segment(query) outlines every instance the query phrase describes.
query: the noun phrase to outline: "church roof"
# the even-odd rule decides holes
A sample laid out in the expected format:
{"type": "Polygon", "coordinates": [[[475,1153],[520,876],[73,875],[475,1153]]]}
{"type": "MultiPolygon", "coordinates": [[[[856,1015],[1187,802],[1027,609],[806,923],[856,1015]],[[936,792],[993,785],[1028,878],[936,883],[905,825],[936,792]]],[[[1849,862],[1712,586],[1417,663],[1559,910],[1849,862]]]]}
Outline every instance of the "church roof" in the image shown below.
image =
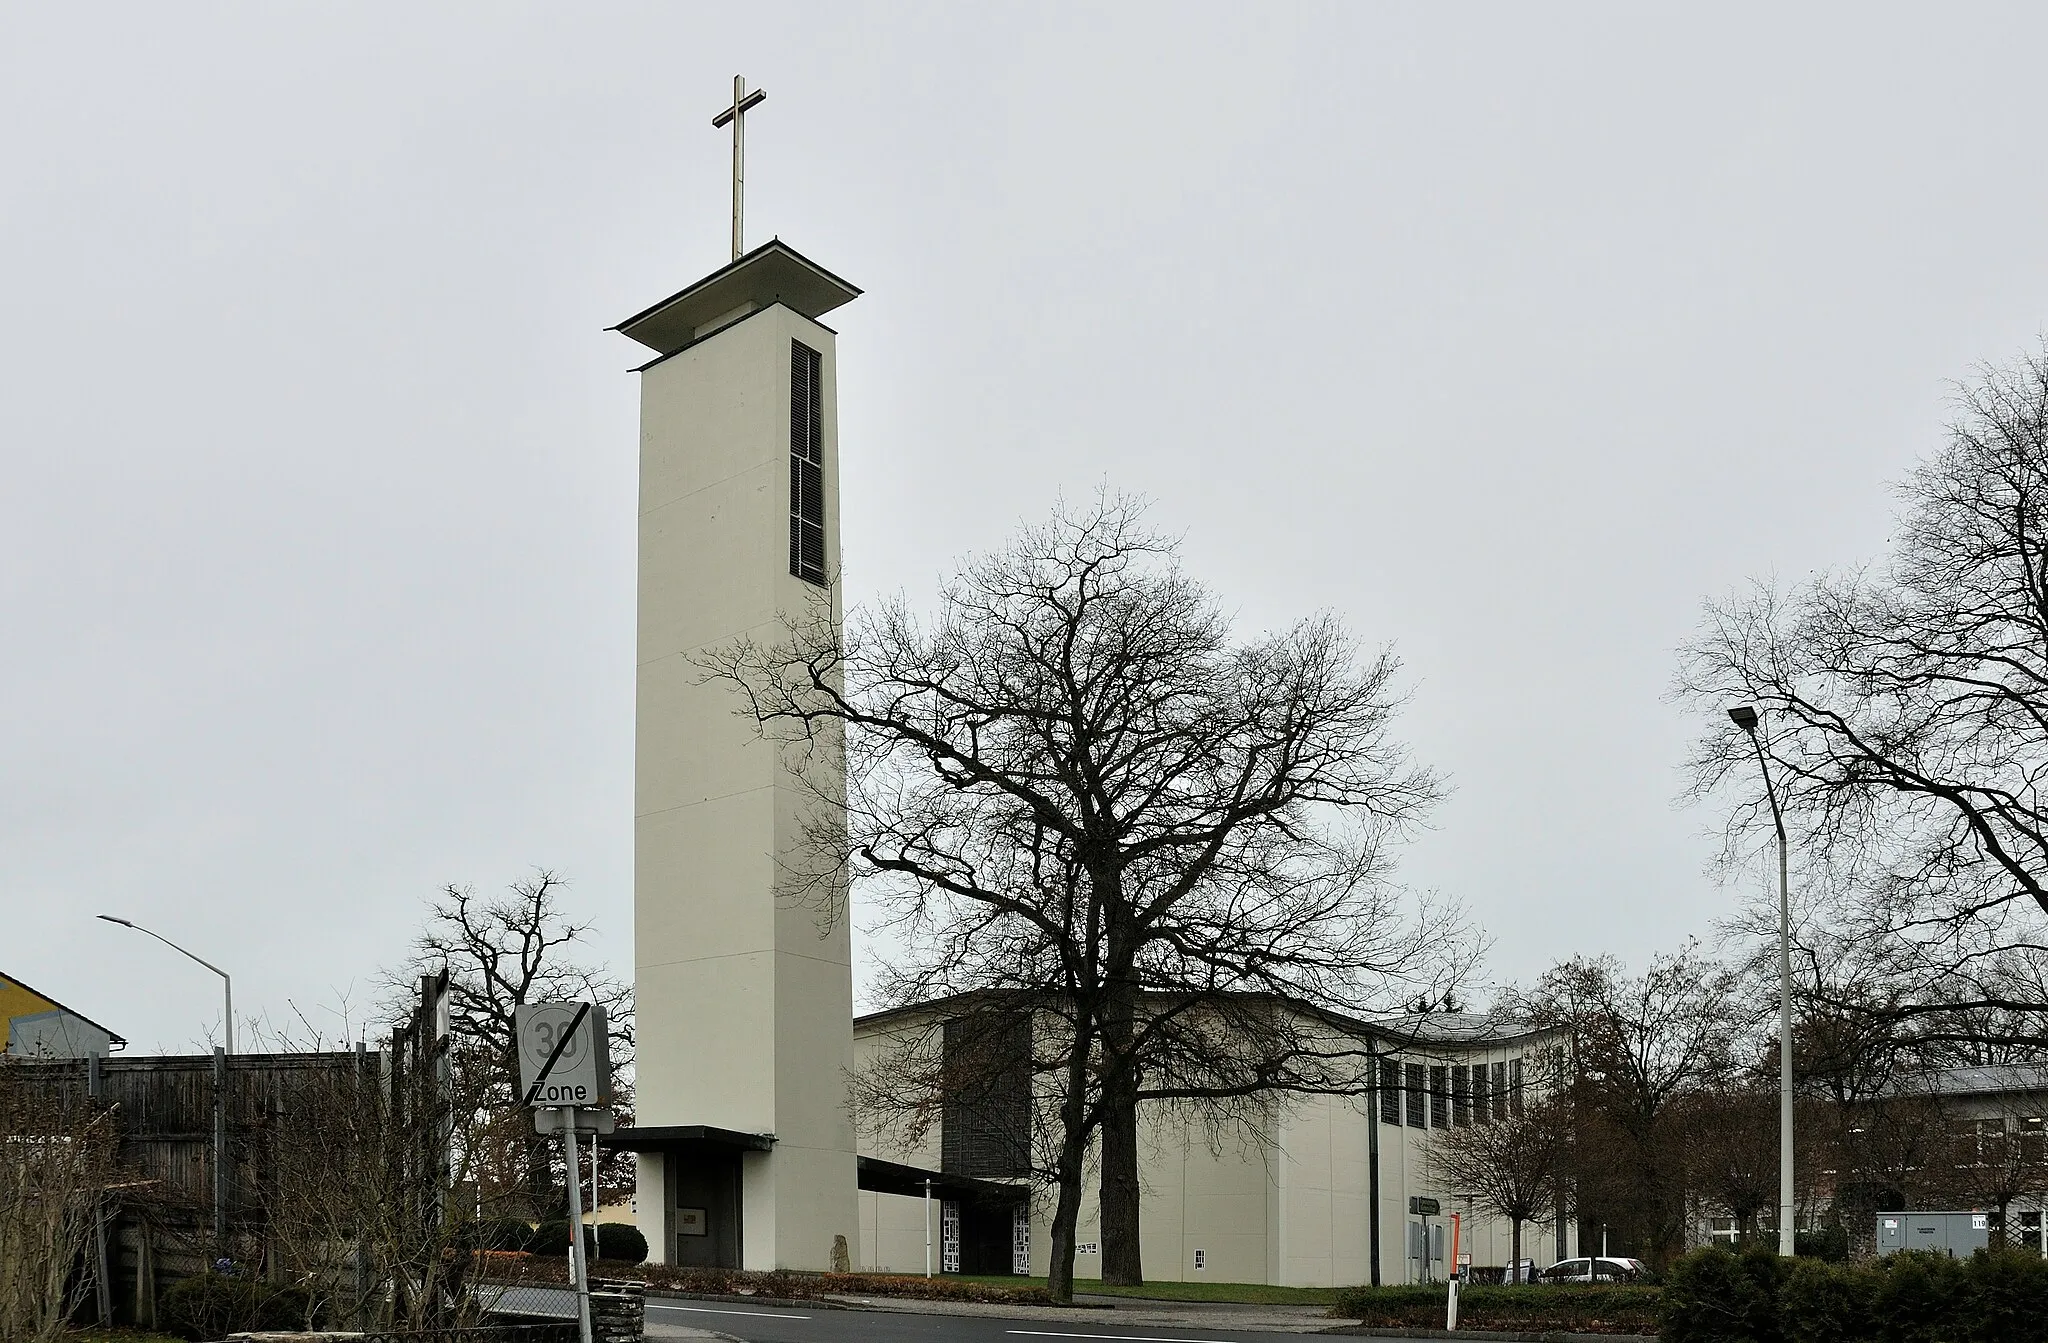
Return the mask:
{"type": "MultiPolygon", "coordinates": [[[[1265,994],[1236,995],[1248,999],[1266,998],[1328,1022],[1341,1029],[1378,1037],[1396,1046],[1426,1051],[1431,1048],[1481,1048],[1505,1046],[1556,1032],[1534,1024],[1486,1014],[1447,1011],[1368,1018],[1357,1017],[1265,994]]],[[[1034,996],[1022,990],[989,990],[962,993],[895,1006],[855,1017],[855,1030],[878,1028],[907,1018],[957,1015],[980,1007],[999,1006],[1006,1000],[1022,1000],[1034,996]]]]}
{"type": "Polygon", "coordinates": [[[755,249],[721,269],[610,328],[664,355],[671,354],[725,324],[721,319],[736,317],[778,303],[812,320],[856,298],[863,292],[777,239],[755,249]]]}

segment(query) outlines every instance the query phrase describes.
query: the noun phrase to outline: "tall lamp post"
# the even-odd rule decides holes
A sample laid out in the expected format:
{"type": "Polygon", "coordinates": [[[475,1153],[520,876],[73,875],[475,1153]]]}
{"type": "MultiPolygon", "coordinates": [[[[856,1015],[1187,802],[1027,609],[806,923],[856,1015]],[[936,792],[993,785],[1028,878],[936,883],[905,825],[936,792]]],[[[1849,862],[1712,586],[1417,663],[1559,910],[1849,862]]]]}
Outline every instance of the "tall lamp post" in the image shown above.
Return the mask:
{"type": "Polygon", "coordinates": [[[225,1253],[227,1246],[227,1209],[229,1198],[229,1159],[227,1137],[226,1058],[233,1053],[232,980],[227,972],[159,934],[128,919],[102,914],[99,919],[144,933],[220,976],[223,981],[224,1003],[224,1026],[223,1047],[215,1049],[214,1072],[214,1136],[213,1207],[214,1239],[218,1252],[225,1253]]]}
{"type": "Polygon", "coordinates": [[[231,978],[227,972],[159,934],[128,919],[103,914],[96,916],[102,920],[141,932],[161,942],[221,977],[223,981],[224,1003],[224,1050],[231,1055],[234,1051],[233,1034],[231,978]]]}
{"type": "Polygon", "coordinates": [[[1778,1220],[1778,1253],[1786,1258],[1795,1254],[1794,1130],[1788,848],[1786,829],[1758,731],[1759,713],[1753,706],[1744,705],[1728,709],[1729,718],[1749,737],[1758,759],[1778,841],[1780,912],[1779,945],[1780,1010],[1779,1033],[1780,1059],[1780,1186],[1778,1220]]]}

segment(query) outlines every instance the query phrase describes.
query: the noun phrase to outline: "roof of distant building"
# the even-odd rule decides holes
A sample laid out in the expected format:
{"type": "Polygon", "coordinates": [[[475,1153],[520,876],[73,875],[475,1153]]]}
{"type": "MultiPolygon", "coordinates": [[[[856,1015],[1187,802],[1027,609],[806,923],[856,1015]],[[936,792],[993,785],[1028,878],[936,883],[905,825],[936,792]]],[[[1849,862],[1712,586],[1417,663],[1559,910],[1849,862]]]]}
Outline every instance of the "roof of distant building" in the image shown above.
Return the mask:
{"type": "Polygon", "coordinates": [[[1937,1094],[1950,1096],[1991,1095],[2048,1091],[2048,1065],[2037,1064],[1967,1066],[1936,1070],[1915,1075],[1913,1079],[1937,1094]]]}
{"type": "MultiPolygon", "coordinates": [[[[1338,1026],[1378,1036],[1399,1045],[1480,1047],[1513,1044],[1550,1033],[1545,1027],[1488,1014],[1454,1011],[1403,1014],[1367,1019],[1295,1002],[1296,1009],[1316,1015],[1338,1026]]],[[[856,1028],[880,1025],[890,1021],[924,1014],[943,1015],[956,1014],[998,1001],[1027,996],[1024,990],[1004,990],[981,993],[964,993],[910,1003],[857,1016],[854,1023],[856,1028]]]]}
{"type": "Polygon", "coordinates": [[[57,1001],[15,977],[0,972],[0,1051],[4,1051],[7,1044],[5,1023],[18,1016],[26,1016],[47,1011],[62,1012],[106,1033],[115,1048],[125,1047],[128,1041],[108,1028],[57,1001]],[[31,1011],[22,1011],[19,1006],[11,1006],[6,1003],[8,988],[37,1001],[31,1011]]]}

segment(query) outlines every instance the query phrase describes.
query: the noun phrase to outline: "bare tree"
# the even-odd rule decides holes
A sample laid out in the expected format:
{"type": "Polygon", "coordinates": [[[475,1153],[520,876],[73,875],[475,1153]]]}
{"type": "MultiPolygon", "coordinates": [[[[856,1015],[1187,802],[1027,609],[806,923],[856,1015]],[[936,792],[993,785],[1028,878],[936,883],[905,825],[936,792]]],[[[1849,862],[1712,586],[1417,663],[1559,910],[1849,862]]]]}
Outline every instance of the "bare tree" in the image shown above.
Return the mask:
{"type": "MultiPolygon", "coordinates": [[[[480,897],[471,888],[450,885],[430,900],[426,922],[406,960],[385,973],[386,996],[399,1005],[413,1000],[419,976],[447,969],[456,1110],[463,1117],[457,1126],[476,1149],[462,1154],[490,1210],[546,1218],[564,1204],[565,1177],[560,1171],[559,1144],[534,1135],[529,1112],[520,1104],[515,1012],[521,1004],[554,1001],[589,1001],[604,1007],[611,1036],[612,1066],[621,1117],[630,1120],[633,1023],[632,987],[603,968],[575,957],[591,928],[562,909],[563,881],[552,871],[540,870],[496,896],[480,897]]],[[[630,1154],[610,1153],[600,1168],[600,1192],[621,1198],[632,1186],[630,1154]]]]}
{"type": "Polygon", "coordinates": [[[118,1136],[112,1111],[88,1101],[81,1086],[51,1085],[46,1077],[31,1078],[19,1063],[0,1054],[0,1338],[28,1343],[51,1343],[67,1335],[71,1316],[94,1288],[97,1266],[87,1262],[84,1252],[94,1236],[103,1195],[113,1176],[118,1136]]]}
{"type": "Polygon", "coordinates": [[[1732,1074],[1743,1034],[1754,1021],[1736,1007],[1734,972],[1705,957],[1690,944],[1674,955],[1656,957],[1640,976],[1629,976],[1614,958],[1569,960],[1554,967],[1513,1008],[1516,1015],[1541,1025],[1568,1029],[1571,1040],[1566,1092],[1574,1122],[1573,1182],[1582,1214],[1597,1215],[1640,1243],[1644,1257],[1660,1264],[1683,1247],[1686,1187],[1679,1101],[1708,1081],[1732,1074]]]}
{"type": "Polygon", "coordinates": [[[1418,821],[1439,790],[1434,776],[1409,764],[1392,735],[1398,665],[1387,651],[1362,656],[1328,615],[1240,643],[1211,593],[1178,569],[1174,543],[1145,530],[1133,500],[1109,497],[1022,532],[1003,550],[968,563],[941,587],[938,614],[927,624],[900,598],[854,617],[838,639],[826,605],[792,616],[775,642],[742,641],[703,658],[707,674],[733,685],[762,729],[781,738],[819,805],[813,869],[791,881],[829,899],[859,874],[903,952],[883,972],[879,990],[895,1004],[1007,990],[1031,999],[1041,1093],[1053,1119],[1053,1291],[1070,1293],[1073,1240],[1090,1140],[1099,1133],[1106,1279],[1139,1281],[1137,1109],[1158,1069],[1161,1099],[1201,1089],[1167,1060],[1191,1055],[1218,1003],[1256,996],[1355,1008],[1423,969],[1445,926],[1407,913],[1388,878],[1390,840],[1418,821]]]}
{"type": "Polygon", "coordinates": [[[1787,589],[1761,585],[1708,606],[1704,630],[1682,649],[1676,694],[1713,725],[1691,758],[1692,794],[1722,807],[1732,864],[1767,822],[1750,742],[1722,719],[1722,708],[1748,702],[1762,711],[1761,741],[1778,784],[1810,904],[1850,942],[1887,944],[1893,972],[1914,990],[1888,1009],[1896,1017],[1929,1016],[1987,1046],[2039,1050],[2048,936],[2048,804],[2040,787],[2048,769],[2048,348],[1981,374],[1964,390],[1947,442],[1898,489],[1903,510],[1885,559],[1787,589]]]}
{"type": "Polygon", "coordinates": [[[1779,1101],[1775,1084],[1768,1078],[1749,1076],[1712,1081],[1680,1100],[1675,1131],[1679,1136],[1681,1167],[1689,1192],[1696,1198],[1729,1214],[1740,1240],[1746,1243],[1758,1236],[1762,1214],[1775,1211],[1780,1190],[1779,1101]]]}
{"type": "Polygon", "coordinates": [[[1511,1253],[1508,1281],[1517,1281],[1522,1257],[1522,1225],[1554,1213],[1568,1197],[1564,1189],[1571,1124],[1565,1105],[1547,1097],[1505,1117],[1481,1116],[1472,1124],[1431,1130],[1427,1152],[1441,1187],[1467,1192],[1476,1205],[1511,1222],[1511,1253]]]}
{"type": "Polygon", "coordinates": [[[2021,1106],[2006,1103],[1972,1108],[1976,1113],[1957,1114],[1962,1107],[1951,1104],[1948,1108],[1948,1193],[1996,1210],[1992,1240],[1995,1245],[2005,1244],[2007,1215],[2012,1202],[2048,1194],[2048,1139],[2038,1105],[2021,1106]]]}

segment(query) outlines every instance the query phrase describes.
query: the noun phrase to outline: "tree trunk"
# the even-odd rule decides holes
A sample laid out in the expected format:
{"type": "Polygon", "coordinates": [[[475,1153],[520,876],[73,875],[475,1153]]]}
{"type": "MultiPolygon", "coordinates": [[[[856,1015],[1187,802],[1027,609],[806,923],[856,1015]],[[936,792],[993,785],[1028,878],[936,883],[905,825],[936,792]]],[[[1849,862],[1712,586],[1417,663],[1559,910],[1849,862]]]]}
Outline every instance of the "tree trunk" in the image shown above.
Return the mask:
{"type": "Polygon", "coordinates": [[[1107,1285],[1138,1286],[1144,1282],[1140,1244],[1140,1185],[1135,1086],[1122,1082],[1107,1089],[1103,1127],[1100,1193],[1102,1246],[1102,1280],[1107,1285]]]}
{"type": "Polygon", "coordinates": [[[1076,1232],[1083,1193],[1088,1132],[1084,1121],[1088,1075],[1088,1032],[1081,1032],[1066,1065],[1067,1093],[1059,1109],[1064,1130],[1055,1169],[1058,1193],[1050,1233],[1047,1293],[1057,1302],[1072,1302],[1076,1232]]]}
{"type": "Polygon", "coordinates": [[[1520,1266],[1522,1259],[1522,1233],[1523,1219],[1511,1217],[1511,1255],[1507,1278],[1508,1284],[1516,1284],[1520,1282],[1520,1266]]]}
{"type": "Polygon", "coordinates": [[[1106,1285],[1135,1286],[1144,1282],[1140,1241],[1140,1207],[1142,1188],[1139,1167],[1137,1097],[1139,1080],[1131,1049],[1135,1031],[1135,989],[1126,982],[1111,989],[1103,1028],[1105,1072],[1099,1200],[1102,1247],[1102,1280],[1106,1285]]]}

